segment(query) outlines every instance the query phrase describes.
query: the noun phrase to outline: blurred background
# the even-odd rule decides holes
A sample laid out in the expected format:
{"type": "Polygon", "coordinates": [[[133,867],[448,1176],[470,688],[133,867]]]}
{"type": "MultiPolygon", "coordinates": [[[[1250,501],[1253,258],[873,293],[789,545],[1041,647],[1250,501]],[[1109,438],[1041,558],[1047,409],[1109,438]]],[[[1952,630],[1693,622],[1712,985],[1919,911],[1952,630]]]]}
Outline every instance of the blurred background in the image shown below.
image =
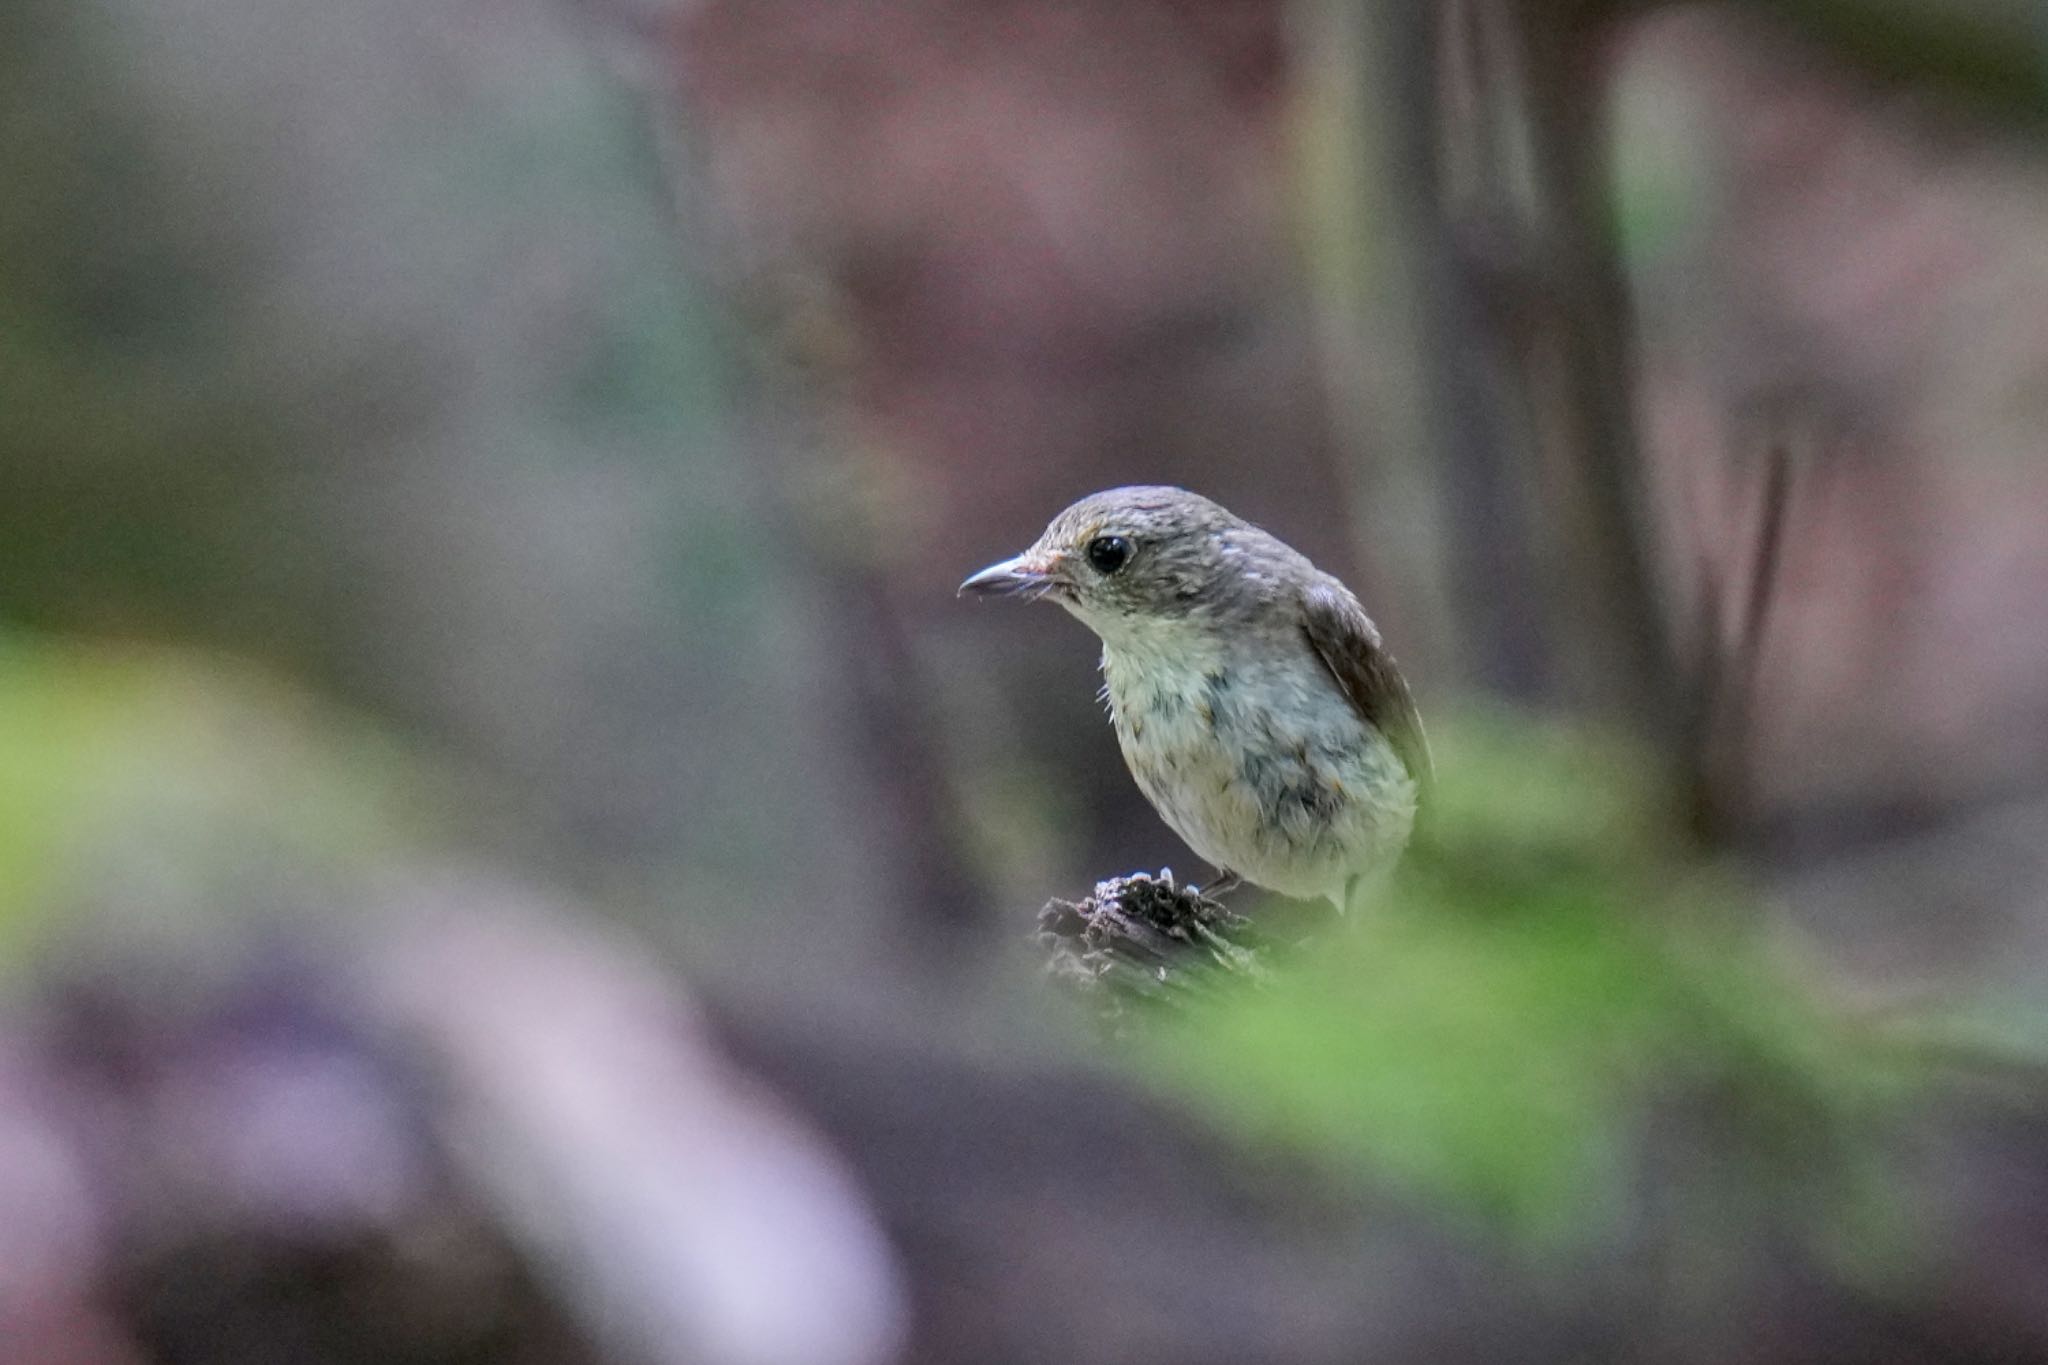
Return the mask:
{"type": "Polygon", "coordinates": [[[2048,1356],[2048,16],[2025,0],[1394,0],[13,0],[0,10],[0,1358],[10,1362],[954,1362],[2031,1361],[2048,1356]],[[1188,485],[1275,531],[1356,587],[1405,666],[1437,748],[1442,801],[1390,906],[1205,1004],[1101,1029],[1043,978],[1037,907],[1132,869],[1204,871],[1141,801],[1095,700],[1095,642],[1063,613],[956,601],[953,587],[1087,491],[1139,481],[1188,485]]]}

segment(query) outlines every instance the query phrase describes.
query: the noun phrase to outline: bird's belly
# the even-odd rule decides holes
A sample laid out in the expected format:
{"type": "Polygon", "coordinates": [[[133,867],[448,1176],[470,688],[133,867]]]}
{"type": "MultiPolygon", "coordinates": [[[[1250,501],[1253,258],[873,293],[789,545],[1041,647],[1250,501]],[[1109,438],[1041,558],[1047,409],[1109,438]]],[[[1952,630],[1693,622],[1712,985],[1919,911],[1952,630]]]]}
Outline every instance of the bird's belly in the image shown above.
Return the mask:
{"type": "Polygon", "coordinates": [[[1347,882],[1389,864],[1406,841],[1414,810],[1414,786],[1390,745],[1361,719],[1336,689],[1311,670],[1252,666],[1196,668],[1182,675],[1146,669],[1134,677],[1106,665],[1115,724],[1125,759],[1139,786],[1169,826],[1203,859],[1287,896],[1343,898],[1347,882]]]}

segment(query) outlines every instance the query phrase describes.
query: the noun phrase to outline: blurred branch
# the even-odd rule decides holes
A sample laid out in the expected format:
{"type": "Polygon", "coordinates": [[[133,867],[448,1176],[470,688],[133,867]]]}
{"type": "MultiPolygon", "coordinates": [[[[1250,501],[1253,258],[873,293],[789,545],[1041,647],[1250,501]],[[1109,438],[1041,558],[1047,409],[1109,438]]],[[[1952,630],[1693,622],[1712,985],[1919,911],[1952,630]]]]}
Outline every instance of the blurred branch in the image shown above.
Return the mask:
{"type": "Polygon", "coordinates": [[[1542,5],[1511,0],[1417,1],[1370,11],[1381,69],[1367,72],[1381,96],[1388,179],[1374,191],[1415,205],[1392,236],[1399,258],[1384,273],[1415,282],[1412,333],[1421,356],[1430,453],[1457,538],[1451,549],[1460,608],[1477,623],[1468,655],[1481,677],[1514,693],[1558,692],[1630,716],[1675,747],[1678,687],[1650,563],[1647,509],[1633,419],[1633,341],[1610,194],[1605,4],[1542,5]]]}
{"type": "Polygon", "coordinates": [[[1744,819],[1748,795],[1743,765],[1748,749],[1760,661],[1777,587],[1790,494],[1792,456],[1787,439],[1780,432],[1768,443],[1759,495],[1754,547],[1741,609],[1731,634],[1723,629],[1724,584],[1709,572],[1702,580],[1698,660],[1692,671],[1686,718],[1691,737],[1683,753],[1690,763],[1688,808],[1694,833],[1704,844],[1723,842],[1744,819]]]}
{"type": "Polygon", "coordinates": [[[1342,197],[1327,212],[1356,239],[1339,261],[1362,275],[1351,287],[1329,329],[1356,358],[1331,386],[1339,396],[1368,392],[1372,437],[1355,440],[1360,533],[1390,561],[1411,566],[1391,613],[1391,633],[1419,644],[1404,647],[1404,658],[1430,668],[1433,655],[1503,694],[1534,700],[1551,686],[1530,530],[1516,468],[1512,412],[1497,378],[1502,359],[1486,325],[1486,280],[1463,245],[1447,191],[1444,149],[1450,112],[1441,96],[1448,9],[1432,0],[1369,5],[1335,0],[1315,12],[1326,29],[1318,50],[1343,52],[1346,88],[1332,116],[1352,128],[1353,167],[1330,170],[1342,197]],[[1368,354],[1368,337],[1385,337],[1384,354],[1368,354]],[[1372,243],[1384,257],[1373,261],[1358,243],[1372,243]]]}
{"type": "MultiPolygon", "coordinates": [[[[1750,598],[1731,644],[1737,654],[1698,678],[1682,677],[1663,600],[1634,411],[1634,329],[1612,205],[1609,53],[1617,25],[1654,7],[1639,0],[1415,0],[1393,5],[1339,5],[1379,138],[1364,192],[1394,203],[1373,209],[1393,261],[1378,268],[1405,308],[1391,310],[1392,329],[1412,355],[1415,414],[1393,413],[1395,436],[1372,462],[1425,471],[1374,475],[1381,484],[1425,482],[1447,511],[1438,552],[1464,625],[1456,653],[1475,677],[1510,694],[1560,693],[1633,718],[1670,759],[1674,783],[1695,792],[1728,776],[1702,749],[1741,731],[1780,546],[1784,459],[1768,472],[1750,598]]],[[[1890,0],[1752,0],[1751,4],[1859,67],[2030,124],[2048,107],[2048,30],[2027,7],[1990,0],[1953,6],[1890,0]]]]}
{"type": "Polygon", "coordinates": [[[1654,736],[1669,742],[1679,712],[1676,673],[1653,578],[1644,472],[1634,424],[1634,337],[1612,201],[1606,8],[1472,0],[1478,77],[1462,155],[1489,184],[1477,202],[1505,234],[1500,300],[1517,389],[1524,404],[1558,624],[1582,672],[1578,683],[1596,703],[1632,717],[1654,736]],[[1525,127],[1526,147],[1499,146],[1498,128],[1525,127]]]}

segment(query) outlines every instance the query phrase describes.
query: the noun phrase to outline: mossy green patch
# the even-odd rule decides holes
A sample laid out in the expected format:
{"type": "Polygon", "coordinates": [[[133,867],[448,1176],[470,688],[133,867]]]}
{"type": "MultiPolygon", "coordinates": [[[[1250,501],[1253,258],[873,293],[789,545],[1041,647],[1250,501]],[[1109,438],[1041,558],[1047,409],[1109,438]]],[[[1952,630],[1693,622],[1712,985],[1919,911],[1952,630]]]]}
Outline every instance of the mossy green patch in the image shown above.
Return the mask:
{"type": "Polygon", "coordinates": [[[330,868],[416,845],[433,824],[420,768],[383,735],[252,669],[187,651],[85,644],[0,633],[0,959],[14,953],[39,916],[82,887],[107,851],[148,840],[185,858],[224,864],[260,858],[299,860],[306,868],[330,868]]]}
{"type": "Polygon", "coordinates": [[[1867,1147],[1876,1116],[1913,1088],[1911,1067],[1837,1018],[1819,977],[1755,930],[1740,888],[1684,860],[1646,765],[1603,738],[1491,717],[1438,727],[1440,793],[1430,830],[1387,903],[1356,915],[1271,988],[1233,993],[1221,1007],[1167,1020],[1142,1043],[1145,1069],[1254,1139],[1309,1152],[1535,1245],[1601,1238],[1638,1195],[1655,1124],[1701,1119],[1699,1167],[1725,1168],[1743,1200],[1800,1191],[1867,1229],[1863,1200],[1880,1169],[1867,1147]]]}

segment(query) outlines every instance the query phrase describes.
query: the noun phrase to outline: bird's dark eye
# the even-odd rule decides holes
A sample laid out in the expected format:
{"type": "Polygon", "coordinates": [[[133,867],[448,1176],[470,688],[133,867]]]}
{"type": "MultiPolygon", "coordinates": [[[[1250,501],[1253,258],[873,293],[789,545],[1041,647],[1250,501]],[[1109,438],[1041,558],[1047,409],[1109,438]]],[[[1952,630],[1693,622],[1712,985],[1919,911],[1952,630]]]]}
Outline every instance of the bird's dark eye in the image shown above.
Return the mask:
{"type": "Polygon", "coordinates": [[[1086,557],[1091,566],[1104,575],[1114,574],[1123,567],[1131,555],[1132,547],[1129,540],[1122,536],[1104,535],[1090,540],[1085,548],[1086,557]]]}

